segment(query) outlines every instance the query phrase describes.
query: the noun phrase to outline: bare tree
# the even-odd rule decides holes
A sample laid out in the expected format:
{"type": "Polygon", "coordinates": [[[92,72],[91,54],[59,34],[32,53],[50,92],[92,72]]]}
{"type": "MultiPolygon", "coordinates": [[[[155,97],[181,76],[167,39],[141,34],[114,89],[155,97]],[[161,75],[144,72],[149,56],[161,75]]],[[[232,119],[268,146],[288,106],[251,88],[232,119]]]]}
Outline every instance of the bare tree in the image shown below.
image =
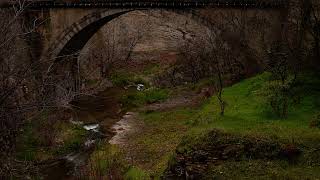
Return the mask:
{"type": "Polygon", "coordinates": [[[319,62],[317,62],[319,58],[319,23],[318,16],[319,8],[316,8],[316,2],[312,2],[311,0],[299,0],[295,1],[292,1],[288,10],[288,16],[286,24],[286,28],[284,28],[280,38],[271,44],[271,48],[266,48],[266,70],[271,72],[272,77],[262,90],[261,94],[265,96],[275,114],[281,118],[286,118],[288,114],[288,108],[290,104],[297,103],[300,101],[301,91],[303,84],[298,76],[306,71],[319,69],[319,62]]]}
{"type": "Polygon", "coordinates": [[[229,73],[227,69],[230,64],[232,58],[231,53],[232,54],[231,50],[227,43],[220,35],[221,29],[210,29],[206,35],[190,41],[185,41],[184,45],[179,50],[180,55],[180,59],[178,62],[178,64],[184,73],[185,76],[191,75],[191,82],[195,83],[204,78],[208,78],[208,77],[212,79],[212,84],[215,89],[217,97],[219,102],[220,108],[220,114],[224,115],[226,103],[223,98],[223,89],[225,85],[224,82],[225,76],[229,73]]]}
{"type": "Polygon", "coordinates": [[[27,89],[25,85],[27,76],[30,76],[30,72],[32,69],[28,66],[22,65],[22,61],[18,61],[23,54],[18,52],[26,52],[25,46],[21,43],[21,39],[33,31],[34,28],[22,31],[23,26],[20,22],[21,15],[23,14],[25,6],[24,1],[16,1],[16,5],[11,8],[0,9],[0,27],[1,25],[0,34],[0,67],[1,71],[0,76],[0,105],[1,133],[0,140],[3,145],[1,148],[1,154],[7,152],[13,144],[13,139],[16,135],[17,131],[22,119],[22,114],[17,112],[21,111],[21,98],[27,97],[27,89]]]}
{"type": "Polygon", "coordinates": [[[207,52],[208,60],[211,64],[212,69],[216,78],[214,78],[213,84],[217,92],[217,97],[219,102],[220,108],[220,115],[223,116],[225,111],[226,102],[224,100],[222,96],[223,94],[223,89],[225,85],[224,82],[225,77],[223,76],[225,75],[224,68],[223,64],[228,64],[228,63],[232,57],[231,56],[232,52],[226,41],[224,40],[217,30],[212,30],[208,33],[207,38],[208,42],[206,44],[208,48],[207,52]]]}
{"type": "MultiPolygon", "coordinates": [[[[145,34],[149,29],[150,25],[148,18],[142,18],[142,21],[138,20],[133,22],[128,22],[125,16],[124,18],[120,18],[117,22],[112,22],[108,24],[100,31],[94,36],[95,41],[90,41],[83,51],[80,55],[80,68],[82,68],[82,75],[83,81],[91,81],[91,79],[94,79],[94,86],[103,86],[106,80],[111,74],[115,69],[115,67],[120,67],[126,65],[132,60],[132,56],[134,49],[142,40],[145,34]],[[99,74],[95,73],[97,68],[99,69],[99,74]]],[[[87,87],[91,89],[91,86],[87,87]]]]}

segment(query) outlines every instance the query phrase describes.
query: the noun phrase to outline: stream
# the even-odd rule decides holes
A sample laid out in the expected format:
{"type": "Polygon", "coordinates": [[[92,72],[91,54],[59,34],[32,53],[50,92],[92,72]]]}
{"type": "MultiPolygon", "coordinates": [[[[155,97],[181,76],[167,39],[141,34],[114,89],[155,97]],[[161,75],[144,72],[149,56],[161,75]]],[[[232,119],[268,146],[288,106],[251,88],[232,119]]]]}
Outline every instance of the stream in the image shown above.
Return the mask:
{"type": "Polygon", "coordinates": [[[131,128],[127,121],[131,119],[130,116],[134,116],[136,114],[130,112],[126,113],[122,112],[119,100],[126,91],[122,89],[113,87],[99,93],[95,96],[83,96],[73,102],[72,105],[78,109],[70,120],[70,123],[81,126],[89,132],[85,142],[83,143],[82,148],[77,151],[55,159],[42,162],[41,167],[41,172],[46,180],[69,179],[74,179],[77,175],[79,169],[86,165],[91,153],[94,151],[96,142],[101,139],[107,140],[111,144],[121,144],[121,139],[125,135],[124,131],[129,131],[131,128]]]}

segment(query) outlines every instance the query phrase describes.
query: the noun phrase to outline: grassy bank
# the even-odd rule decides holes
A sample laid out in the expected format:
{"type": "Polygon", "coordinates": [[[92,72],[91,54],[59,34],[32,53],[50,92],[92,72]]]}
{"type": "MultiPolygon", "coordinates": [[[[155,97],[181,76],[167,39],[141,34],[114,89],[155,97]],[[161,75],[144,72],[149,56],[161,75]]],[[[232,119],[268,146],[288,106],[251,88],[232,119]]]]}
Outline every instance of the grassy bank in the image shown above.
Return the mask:
{"type": "MultiPolygon", "coordinates": [[[[319,107],[320,92],[315,90],[305,90],[300,103],[289,107],[289,111],[288,118],[282,119],[274,116],[268,103],[258,94],[264,84],[269,78],[268,74],[265,73],[243,81],[225,89],[223,95],[224,98],[227,104],[225,116],[221,117],[219,114],[219,106],[218,101],[215,97],[199,111],[197,116],[192,122],[198,126],[192,130],[202,132],[207,129],[217,128],[232,132],[244,134],[254,134],[290,140],[290,141],[311,146],[318,145],[320,138],[320,130],[317,128],[311,128],[310,124],[313,118],[320,111],[319,107]]],[[[310,83],[314,83],[315,88],[319,82],[310,80],[310,83]]]]}
{"type": "Polygon", "coordinates": [[[141,114],[148,129],[138,136],[132,138],[132,146],[136,147],[136,156],[138,160],[134,163],[150,174],[159,177],[166,167],[167,163],[171,158],[178,144],[182,141],[188,141],[191,143],[197,141],[211,131],[217,129],[239,136],[246,136],[271,139],[272,141],[287,144],[293,144],[302,150],[303,154],[299,163],[292,165],[285,160],[278,160],[268,161],[268,164],[260,164],[264,160],[240,161],[239,163],[232,161],[227,161],[219,166],[215,166],[208,170],[208,175],[214,175],[217,171],[226,173],[231,172],[226,178],[233,178],[237,177],[242,178],[253,176],[263,175],[267,178],[277,177],[278,178],[294,177],[304,172],[309,174],[307,177],[311,178],[318,177],[317,168],[313,162],[315,159],[320,160],[317,154],[309,154],[319,149],[320,139],[320,129],[310,126],[311,122],[319,111],[319,103],[320,95],[316,89],[309,89],[306,87],[317,87],[318,81],[310,76],[305,76],[306,89],[302,95],[301,103],[289,106],[289,113],[287,119],[282,119],[274,116],[266,101],[259,93],[259,92],[270,76],[266,73],[244,80],[230,87],[225,88],[223,96],[227,103],[225,116],[221,117],[219,114],[219,105],[216,97],[213,97],[202,105],[202,107],[195,109],[186,108],[182,109],[175,109],[165,112],[151,112],[141,114]],[[144,157],[145,161],[139,161],[139,155],[144,157]],[[245,166],[250,168],[245,170],[245,166]],[[267,169],[264,171],[263,166],[267,169]],[[309,158],[313,159],[309,162],[309,158]]]}

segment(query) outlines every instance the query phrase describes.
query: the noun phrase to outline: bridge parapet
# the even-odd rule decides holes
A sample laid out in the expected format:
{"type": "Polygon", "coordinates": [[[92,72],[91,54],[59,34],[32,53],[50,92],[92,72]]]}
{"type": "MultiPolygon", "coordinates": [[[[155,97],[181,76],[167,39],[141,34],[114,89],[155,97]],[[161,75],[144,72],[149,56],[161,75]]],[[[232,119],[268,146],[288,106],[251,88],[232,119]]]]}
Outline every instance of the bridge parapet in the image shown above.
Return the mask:
{"type": "Polygon", "coordinates": [[[173,1],[165,0],[145,0],[141,1],[135,0],[131,1],[131,0],[82,0],[78,1],[65,2],[53,1],[36,1],[29,5],[29,8],[206,8],[210,7],[231,8],[284,8],[288,4],[288,0],[177,0],[173,1]]]}

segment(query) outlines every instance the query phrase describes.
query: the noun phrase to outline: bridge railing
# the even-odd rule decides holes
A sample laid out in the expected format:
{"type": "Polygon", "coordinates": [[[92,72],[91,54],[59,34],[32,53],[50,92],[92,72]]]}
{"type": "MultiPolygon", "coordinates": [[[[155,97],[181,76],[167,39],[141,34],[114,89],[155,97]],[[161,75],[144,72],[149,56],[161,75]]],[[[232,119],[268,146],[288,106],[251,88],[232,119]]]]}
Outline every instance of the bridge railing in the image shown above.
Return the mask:
{"type": "Polygon", "coordinates": [[[192,8],[215,7],[233,7],[256,8],[283,8],[288,4],[288,0],[172,0],[111,0],[67,0],[63,1],[51,0],[47,0],[43,1],[35,1],[30,4],[29,8],[100,8],[136,8],[134,7],[143,8],[192,8]]]}

